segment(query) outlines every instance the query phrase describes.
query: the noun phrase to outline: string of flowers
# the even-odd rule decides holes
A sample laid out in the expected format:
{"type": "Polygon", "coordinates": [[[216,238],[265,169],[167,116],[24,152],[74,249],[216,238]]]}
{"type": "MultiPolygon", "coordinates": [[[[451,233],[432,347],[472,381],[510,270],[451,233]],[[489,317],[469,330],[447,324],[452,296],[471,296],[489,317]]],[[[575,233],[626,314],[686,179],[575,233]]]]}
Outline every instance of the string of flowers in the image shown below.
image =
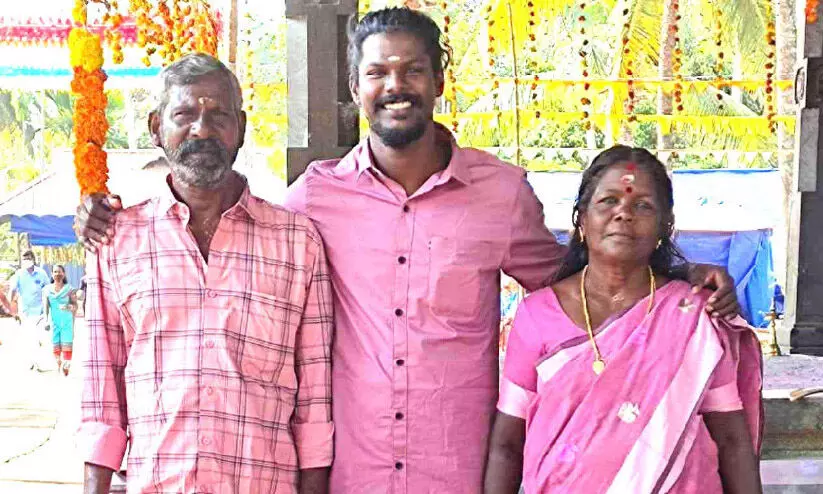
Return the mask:
{"type": "Polygon", "coordinates": [[[589,75],[587,56],[586,50],[590,42],[586,37],[586,29],[582,26],[586,19],[585,14],[586,2],[583,0],[579,5],[581,13],[578,20],[581,25],[580,33],[583,37],[582,45],[578,53],[580,60],[580,65],[583,79],[586,81],[584,85],[584,94],[580,100],[583,111],[584,127],[588,132],[592,127],[592,123],[590,119],[591,109],[592,104],[589,93],[590,85],[588,81],[589,75]]]}
{"type": "Polygon", "coordinates": [[[74,104],[73,127],[75,138],[73,150],[76,177],[82,195],[108,191],[106,184],[108,178],[107,155],[103,148],[109,126],[106,116],[107,98],[104,92],[104,84],[107,78],[103,69],[103,49],[100,37],[88,31],[88,5],[90,0],[75,0],[72,15],[74,26],[69,35],[70,62],[73,72],[71,87],[72,92],[76,97],[74,104]]]}
{"type": "Polygon", "coordinates": [[[777,129],[777,124],[774,119],[776,115],[774,80],[776,73],[776,31],[773,12],[770,3],[766,3],[766,17],[768,20],[765,39],[767,43],[767,60],[764,66],[766,73],[765,95],[766,103],[766,114],[770,131],[774,133],[777,129]]]}
{"type": "Polygon", "coordinates": [[[715,75],[718,81],[718,91],[716,97],[719,102],[719,110],[722,111],[725,107],[723,98],[724,94],[722,90],[725,86],[722,82],[723,76],[724,61],[725,55],[723,49],[723,13],[722,9],[718,8],[715,11],[714,40],[718,51],[715,66],[715,75]]]}
{"type": "Polygon", "coordinates": [[[492,8],[491,2],[486,6],[485,14],[488,31],[488,45],[487,50],[488,58],[489,76],[492,82],[491,96],[492,110],[497,115],[498,123],[502,112],[501,113],[499,102],[500,83],[494,70],[494,59],[495,51],[494,44],[496,41],[494,37],[491,33],[496,20],[491,18],[492,8]]]}
{"type": "Polygon", "coordinates": [[[674,15],[673,23],[670,27],[670,31],[674,36],[674,47],[672,65],[672,69],[675,81],[673,94],[676,105],[676,109],[678,113],[682,113],[684,109],[683,101],[682,68],[682,58],[683,52],[680,45],[679,26],[678,24],[682,17],[679,11],[679,0],[673,0],[672,4],[672,8],[674,15]]]}
{"type": "MultiPolygon", "coordinates": [[[[452,132],[458,132],[458,123],[457,116],[458,110],[457,105],[456,80],[451,64],[446,71],[446,77],[448,84],[447,99],[450,104],[452,132]]],[[[451,48],[449,32],[451,19],[447,13],[444,17],[444,23],[443,34],[445,47],[451,54],[452,50],[451,48]]],[[[448,4],[443,0],[441,6],[443,12],[447,12],[448,4]]]]}
{"type": "Polygon", "coordinates": [[[145,56],[141,59],[146,66],[152,66],[152,56],[160,57],[162,65],[170,64],[185,53],[192,52],[204,52],[213,56],[217,55],[218,27],[210,5],[207,0],[172,0],[172,8],[169,7],[169,0],[158,0],[154,2],[147,0],[130,0],[130,10],[136,17],[138,46],[145,49],[145,56]]]}
{"type": "Polygon", "coordinates": [[[252,47],[252,26],[255,20],[249,7],[249,0],[244,0],[244,16],[246,24],[244,32],[244,38],[243,43],[245,46],[245,93],[246,111],[250,113],[254,111],[255,87],[253,65],[253,61],[255,53],[252,47]]]}
{"type": "Polygon", "coordinates": [[[637,120],[637,116],[634,114],[635,108],[636,96],[634,84],[634,62],[629,45],[630,16],[631,12],[629,8],[625,8],[623,11],[624,20],[622,41],[623,55],[626,62],[625,65],[626,69],[625,74],[627,78],[628,100],[627,98],[626,112],[628,115],[628,121],[633,122],[637,120]]]}
{"type": "MultiPolygon", "coordinates": [[[[533,80],[530,86],[530,96],[531,104],[534,105],[538,97],[537,90],[540,79],[538,72],[538,65],[535,59],[537,51],[535,28],[536,24],[536,14],[534,0],[529,0],[527,4],[529,17],[528,24],[528,49],[529,53],[527,57],[527,66],[533,75],[533,80]]],[[[536,109],[535,117],[540,119],[540,111],[536,109]]]]}
{"type": "Polygon", "coordinates": [[[810,24],[817,22],[818,18],[818,12],[819,0],[806,0],[805,13],[806,22],[810,24]]]}

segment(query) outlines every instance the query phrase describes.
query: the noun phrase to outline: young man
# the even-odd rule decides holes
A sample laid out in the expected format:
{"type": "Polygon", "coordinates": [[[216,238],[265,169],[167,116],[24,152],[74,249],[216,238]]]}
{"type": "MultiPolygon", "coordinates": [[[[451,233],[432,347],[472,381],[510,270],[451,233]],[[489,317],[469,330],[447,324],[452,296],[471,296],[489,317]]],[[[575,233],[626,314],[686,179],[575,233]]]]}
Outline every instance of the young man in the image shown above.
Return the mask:
{"type": "Polygon", "coordinates": [[[328,469],[332,459],[331,381],[330,357],[333,319],[330,282],[321,238],[307,217],[273,206],[250,194],[245,178],[231,170],[243,139],[246,121],[238,81],[223,64],[207,55],[195,54],[181,58],[162,72],[164,87],[158,108],[151,113],[149,123],[154,145],[163,148],[171,168],[166,193],[122,211],[115,222],[116,236],[88,262],[88,353],[82,401],[81,449],[86,465],[86,492],[108,493],[112,471],[118,470],[128,441],[128,492],[236,493],[327,493],[328,469]]]}
{"type": "MultiPolygon", "coordinates": [[[[525,179],[525,171],[478,150],[458,147],[451,133],[433,121],[434,101],[443,93],[445,53],[437,25],[422,13],[400,8],[369,12],[349,33],[350,91],[370,122],[370,136],[342,159],[313,163],[291,188],[285,205],[310,217],[326,241],[335,295],[335,336],[333,376],[335,431],[335,459],[331,476],[331,492],[380,494],[481,493],[489,432],[497,397],[500,270],[509,274],[530,290],[547,285],[565,252],[544,225],[542,207],[525,179]]],[[[90,197],[78,210],[79,229],[90,249],[102,238],[112,214],[104,199],[90,197]]],[[[694,269],[695,279],[715,281],[720,287],[715,308],[721,312],[736,310],[732,282],[722,270],[694,269]]]]}

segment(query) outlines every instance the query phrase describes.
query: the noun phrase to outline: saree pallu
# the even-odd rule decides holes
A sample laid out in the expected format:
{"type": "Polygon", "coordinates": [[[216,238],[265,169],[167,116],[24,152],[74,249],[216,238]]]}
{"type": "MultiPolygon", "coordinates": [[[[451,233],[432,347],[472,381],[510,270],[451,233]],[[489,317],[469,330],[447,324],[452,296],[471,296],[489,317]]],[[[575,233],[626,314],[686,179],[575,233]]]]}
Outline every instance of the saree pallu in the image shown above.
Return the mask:
{"type": "MultiPolygon", "coordinates": [[[[559,493],[612,494],[669,493],[721,493],[717,450],[700,415],[716,391],[733,386],[747,417],[755,450],[759,451],[762,423],[762,405],[760,400],[762,359],[757,338],[741,318],[731,322],[712,320],[704,310],[706,294],[693,295],[688,284],[674,280],[658,290],[652,312],[646,313],[647,300],[641,300],[631,310],[599,327],[596,338],[607,365],[599,376],[592,371],[593,351],[585,331],[548,349],[536,363],[537,392],[518,391],[529,395],[526,416],[527,433],[524,454],[524,487],[527,494],[559,493]],[[731,374],[719,370],[723,361],[731,364],[731,374]],[[727,374],[726,383],[716,387],[719,373],[727,374]]],[[[547,321],[542,331],[552,331],[552,324],[573,324],[567,320],[547,321]]],[[[504,378],[500,404],[510,394],[504,378]]],[[[729,411],[715,408],[708,411],[729,411]]]]}

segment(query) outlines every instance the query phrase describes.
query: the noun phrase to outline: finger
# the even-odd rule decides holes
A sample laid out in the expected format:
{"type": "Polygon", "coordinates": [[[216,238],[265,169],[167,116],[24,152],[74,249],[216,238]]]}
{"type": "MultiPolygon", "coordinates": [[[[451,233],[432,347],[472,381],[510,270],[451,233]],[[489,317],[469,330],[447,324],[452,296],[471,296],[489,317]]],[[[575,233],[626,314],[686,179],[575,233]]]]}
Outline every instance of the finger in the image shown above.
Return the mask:
{"type": "Polygon", "coordinates": [[[713,314],[717,314],[718,317],[724,317],[730,315],[738,315],[740,308],[736,298],[732,292],[726,296],[719,297],[717,301],[706,308],[711,307],[713,314]]]}
{"type": "Polygon", "coordinates": [[[110,236],[112,235],[107,231],[110,230],[110,224],[107,222],[94,217],[90,217],[83,228],[79,232],[83,237],[87,237],[95,242],[103,242],[103,237],[110,236]]]}
{"type": "Polygon", "coordinates": [[[91,242],[92,241],[88,239],[84,239],[83,241],[82,239],[82,244],[85,250],[89,252],[94,254],[97,252],[97,248],[95,244],[91,242]]]}
{"type": "Polygon", "coordinates": [[[122,201],[120,196],[115,194],[111,194],[106,197],[106,203],[110,209],[115,211],[122,209],[122,201]]]}

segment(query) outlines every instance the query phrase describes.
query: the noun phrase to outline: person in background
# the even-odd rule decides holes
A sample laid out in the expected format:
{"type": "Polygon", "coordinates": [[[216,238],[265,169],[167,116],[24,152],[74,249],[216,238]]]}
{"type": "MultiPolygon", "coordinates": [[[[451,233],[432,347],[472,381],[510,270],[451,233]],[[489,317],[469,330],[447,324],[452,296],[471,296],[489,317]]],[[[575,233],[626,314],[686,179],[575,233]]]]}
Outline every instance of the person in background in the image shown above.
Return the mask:
{"type": "Polygon", "coordinates": [[[39,358],[45,334],[42,324],[43,320],[43,288],[50,283],[50,279],[44,270],[35,264],[35,254],[29,250],[23,253],[21,267],[15,274],[10,282],[8,300],[12,301],[17,297],[18,314],[21,324],[19,339],[22,343],[22,349],[23,357],[27,359],[31,370],[42,370],[39,365],[39,358]]]}
{"type": "Polygon", "coordinates": [[[64,265],[56,264],[52,270],[53,283],[46,286],[43,290],[43,304],[47,323],[51,329],[52,335],[53,353],[57,362],[57,370],[67,376],[69,372],[72,356],[72,351],[74,328],[74,315],[76,311],[76,302],[74,290],[67,282],[64,265]]]}

